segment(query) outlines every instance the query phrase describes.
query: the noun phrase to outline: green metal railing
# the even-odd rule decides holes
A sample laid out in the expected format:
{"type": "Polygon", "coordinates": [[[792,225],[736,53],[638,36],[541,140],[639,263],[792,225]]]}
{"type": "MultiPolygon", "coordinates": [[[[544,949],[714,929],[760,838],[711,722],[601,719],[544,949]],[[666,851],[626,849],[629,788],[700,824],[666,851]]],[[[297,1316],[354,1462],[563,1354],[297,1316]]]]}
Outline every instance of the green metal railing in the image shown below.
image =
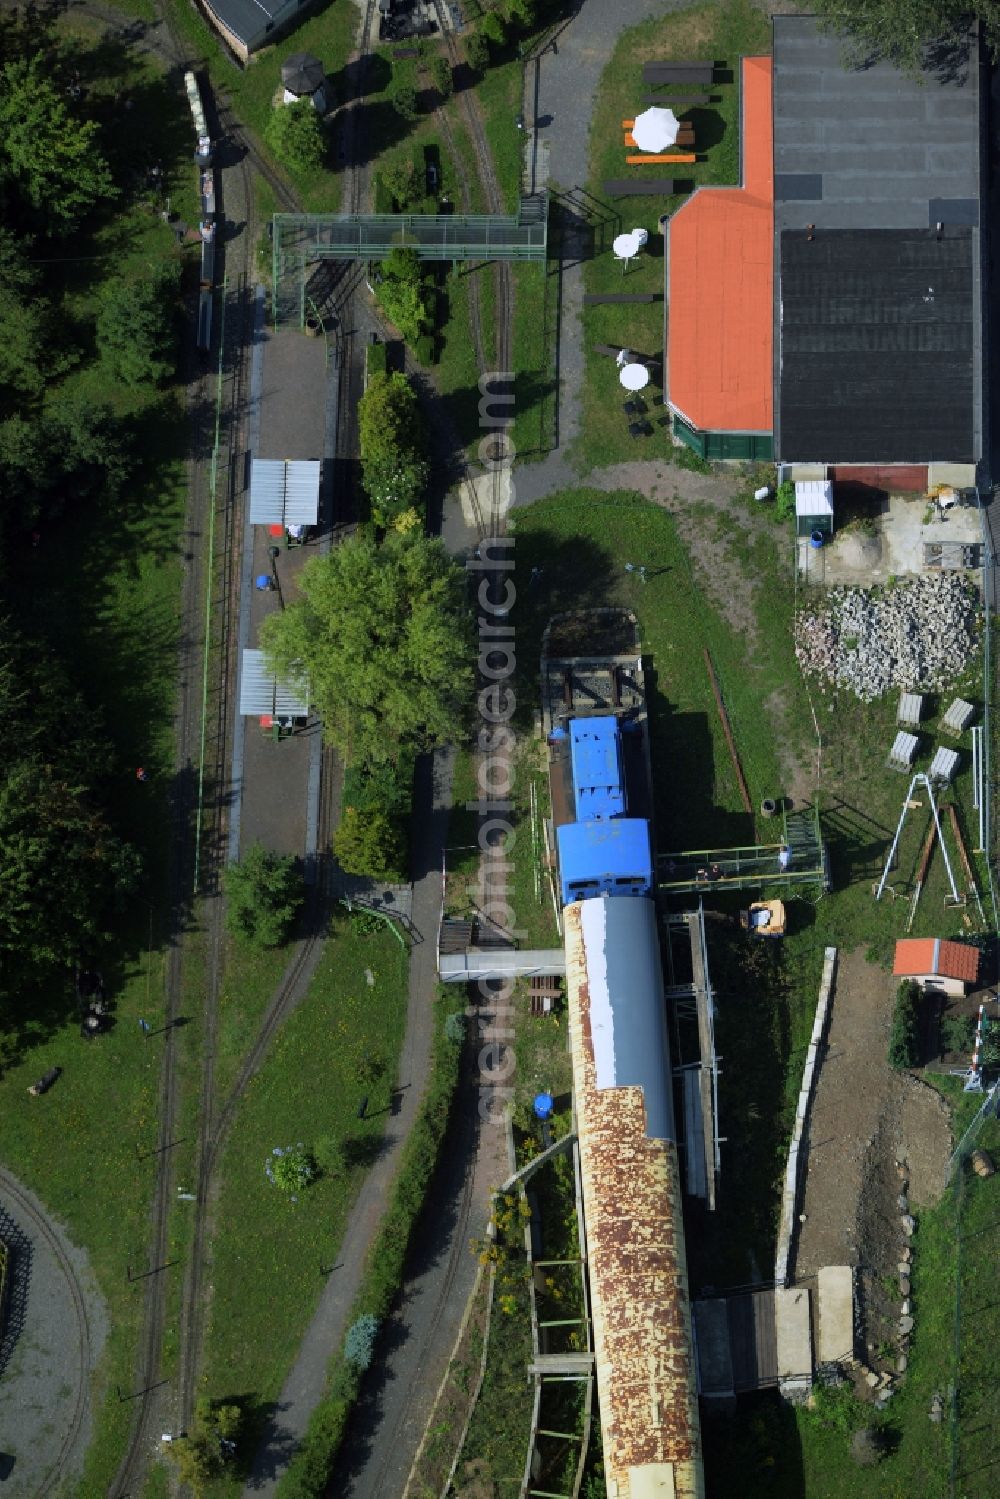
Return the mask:
{"type": "Polygon", "coordinates": [[[546,263],[548,204],[546,193],[522,199],[516,215],[336,214],[274,214],[272,224],[273,284],[276,316],[287,321],[304,317],[306,267],[323,260],[383,260],[396,248],[412,248],[422,261],[451,262],[470,260],[501,260],[546,263]]]}

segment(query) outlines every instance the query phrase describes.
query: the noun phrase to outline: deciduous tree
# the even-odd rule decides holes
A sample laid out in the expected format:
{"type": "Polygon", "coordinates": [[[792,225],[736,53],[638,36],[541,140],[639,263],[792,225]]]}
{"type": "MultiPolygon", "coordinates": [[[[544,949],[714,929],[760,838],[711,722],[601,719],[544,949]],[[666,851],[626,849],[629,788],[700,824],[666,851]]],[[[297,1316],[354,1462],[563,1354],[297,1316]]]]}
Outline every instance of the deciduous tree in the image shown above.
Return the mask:
{"type": "Polygon", "coordinates": [[[80,699],[49,653],[31,648],[5,623],[0,621],[0,754],[5,771],[0,780],[0,991],[30,987],[61,966],[69,967],[104,940],[117,904],[135,887],[139,865],[137,853],[115,833],[105,812],[101,784],[112,768],[112,755],[80,699]]]}
{"type": "Polygon", "coordinates": [[[229,931],[254,945],[267,948],[279,946],[287,939],[302,902],[302,881],[292,857],[282,857],[255,843],[239,863],[228,866],[224,875],[224,885],[227,902],[226,920],[229,931]]]}
{"type": "Polygon", "coordinates": [[[175,368],[174,321],[179,282],[178,264],[172,260],[156,267],[140,278],[112,279],[105,287],[97,319],[97,341],[99,350],[113,379],[131,387],[161,382],[175,368]]]}
{"type": "Polygon", "coordinates": [[[100,148],[98,125],[78,118],[48,72],[43,58],[39,55],[7,63],[0,72],[0,165],[40,224],[51,234],[70,234],[88,212],[117,193],[109,169],[100,148]]]}
{"type": "Polygon", "coordinates": [[[403,872],[404,844],[398,825],[389,813],[379,808],[361,809],[351,806],[345,808],[334,837],[334,851],[341,867],[346,873],[372,879],[383,880],[400,877],[403,872]]]}
{"type": "Polygon", "coordinates": [[[263,644],[270,665],[281,677],[307,677],[328,737],[358,760],[376,762],[396,757],[404,749],[423,750],[452,741],[463,727],[474,682],[471,628],[464,596],[464,577],[439,540],[391,533],[380,548],[368,537],[356,536],[306,566],[301,575],[301,596],[283,612],[269,617],[263,629],[263,644]]]}
{"type": "Polygon", "coordinates": [[[316,170],[323,165],[326,152],[326,141],[322,123],[310,100],[302,100],[292,104],[280,106],[272,111],[265,130],[266,139],[280,160],[303,172],[316,170]]]}
{"type": "Polygon", "coordinates": [[[385,527],[391,525],[408,510],[421,506],[427,481],[427,467],[415,392],[404,375],[379,373],[373,376],[358,408],[362,463],[362,478],[376,524],[385,527]]]}

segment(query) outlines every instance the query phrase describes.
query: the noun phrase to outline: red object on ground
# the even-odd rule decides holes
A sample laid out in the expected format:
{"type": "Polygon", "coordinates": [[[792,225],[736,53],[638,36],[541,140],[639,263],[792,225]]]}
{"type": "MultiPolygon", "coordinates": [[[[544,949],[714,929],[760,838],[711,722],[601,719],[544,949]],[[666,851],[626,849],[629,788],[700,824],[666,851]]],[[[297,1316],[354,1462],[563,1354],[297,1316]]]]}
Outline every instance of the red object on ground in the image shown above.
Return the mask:
{"type": "Polygon", "coordinates": [[[283,525],[277,523],[268,525],[268,532],[271,537],[280,538],[284,535],[285,529],[283,525]]]}
{"type": "Polygon", "coordinates": [[[259,722],[260,729],[269,729],[273,727],[274,720],[272,715],[260,715],[259,722]]]}
{"type": "Polygon", "coordinates": [[[973,946],[942,939],[922,939],[899,939],[896,944],[893,975],[899,977],[913,977],[926,974],[963,981],[974,985],[979,978],[980,950],[973,946]]]}
{"type": "Polygon", "coordinates": [[[770,57],[745,57],[742,61],[742,122],[743,184],[738,188],[698,188],[673,216],[669,224],[668,396],[670,404],[696,429],[737,432],[771,432],[773,428],[773,186],[772,65],[770,57]]]}

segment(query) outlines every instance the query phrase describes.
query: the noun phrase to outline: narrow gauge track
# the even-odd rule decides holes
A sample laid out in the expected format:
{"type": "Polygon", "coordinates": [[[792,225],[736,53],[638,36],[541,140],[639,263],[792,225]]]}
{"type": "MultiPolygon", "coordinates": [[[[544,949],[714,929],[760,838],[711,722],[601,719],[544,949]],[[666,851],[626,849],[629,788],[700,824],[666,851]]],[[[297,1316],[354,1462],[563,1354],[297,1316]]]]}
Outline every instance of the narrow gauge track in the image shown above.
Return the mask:
{"type": "MultiPolygon", "coordinates": [[[[481,112],[472,90],[462,90],[459,100],[473,146],[477,169],[486,198],[488,211],[493,214],[503,214],[504,205],[491,150],[485,134],[481,112]]],[[[513,289],[511,266],[505,261],[497,261],[493,266],[496,304],[494,370],[498,375],[509,375],[512,343],[513,289]]],[[[473,501],[482,535],[497,535],[502,528],[504,511],[501,467],[498,463],[491,472],[489,516],[485,516],[483,504],[476,495],[473,501]]],[[[447,27],[443,0],[433,0],[439,27],[454,69],[461,60],[453,31],[447,27]]],[[[481,374],[492,373],[487,367],[480,328],[479,353],[481,374]]]]}
{"type": "MultiPolygon", "coordinates": [[[[76,1391],[70,1423],[48,1472],[35,1492],[35,1499],[42,1499],[54,1491],[63,1478],[65,1467],[80,1434],[87,1408],[92,1351],[90,1329],[86,1306],[73,1265],[44,1214],[39,1212],[19,1183],[4,1170],[0,1168],[0,1186],[5,1194],[15,1205],[19,1220],[30,1224],[52,1254],[68,1286],[76,1319],[76,1391]]],[[[72,1355],[67,1351],[66,1365],[72,1361],[72,1355]]]]}
{"type": "MultiPolygon", "coordinates": [[[[237,508],[234,502],[235,452],[245,377],[246,355],[242,343],[250,297],[246,262],[253,254],[253,193],[247,159],[252,149],[247,142],[239,170],[243,181],[248,234],[243,241],[243,267],[235,270],[233,301],[239,336],[225,415],[230,457],[222,492],[222,533],[212,557],[193,545],[184,591],[182,656],[180,661],[179,764],[192,768],[199,763],[203,748],[197,687],[200,683],[204,602],[209,587],[217,595],[222,644],[214,685],[217,705],[212,735],[215,744],[205,757],[206,785],[215,796],[204,838],[206,875],[217,882],[224,836],[224,788],[231,721],[231,686],[235,678],[236,620],[239,590],[237,508]],[[217,576],[216,555],[222,557],[217,576]]],[[[129,1441],[112,1488],[113,1497],[132,1492],[142,1480],[152,1442],[152,1425],[166,1311],[166,1284],[159,1273],[147,1278],[138,1370],[142,1387],[129,1441]]],[[[173,1170],[168,1148],[175,1134],[178,1105],[173,1022],[177,1019],[181,994],[182,946],[175,938],[169,952],[166,980],[166,1052],[161,1080],[160,1132],[152,1222],[152,1265],[167,1263],[173,1170]]],[[[218,992],[221,979],[222,905],[216,891],[207,907],[208,973],[202,1017],[204,1030],[203,1104],[211,1104],[218,992]]],[[[173,805],[172,894],[175,932],[182,929],[181,917],[191,889],[190,819],[194,776],[187,777],[188,792],[173,805]]],[[[214,454],[215,374],[208,370],[198,373],[189,385],[195,452],[214,454]]],[[[210,506],[218,503],[207,462],[193,461],[189,468],[188,533],[193,542],[206,533],[210,506]]],[[[145,36],[143,44],[171,69],[185,67],[185,49],[167,10],[159,6],[162,39],[145,36]]],[[[182,1340],[182,1387],[193,1388],[193,1375],[185,1381],[190,1337],[182,1340]]],[[[202,1304],[186,1295],[182,1304],[182,1326],[189,1307],[202,1304]]]]}

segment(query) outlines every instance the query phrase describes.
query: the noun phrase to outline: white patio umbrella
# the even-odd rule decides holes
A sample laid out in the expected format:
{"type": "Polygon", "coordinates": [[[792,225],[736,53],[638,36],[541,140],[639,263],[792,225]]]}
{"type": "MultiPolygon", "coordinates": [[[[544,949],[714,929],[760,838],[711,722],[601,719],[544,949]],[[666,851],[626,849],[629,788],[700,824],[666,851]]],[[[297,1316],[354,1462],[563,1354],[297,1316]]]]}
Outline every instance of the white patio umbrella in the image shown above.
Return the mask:
{"type": "Polygon", "coordinates": [[[614,256],[619,259],[631,259],[638,253],[639,246],[635,231],[620,234],[614,239],[612,248],[614,256]]]}
{"type": "Polygon", "coordinates": [[[649,371],[646,366],[638,363],[630,363],[623,366],[620,371],[620,383],[625,389],[633,392],[641,390],[649,383],[650,377],[649,371]]]}
{"type": "Polygon", "coordinates": [[[651,153],[661,152],[676,142],[680,127],[679,122],[671,109],[654,106],[647,109],[635,118],[632,134],[636,147],[641,151],[651,153]]]}

